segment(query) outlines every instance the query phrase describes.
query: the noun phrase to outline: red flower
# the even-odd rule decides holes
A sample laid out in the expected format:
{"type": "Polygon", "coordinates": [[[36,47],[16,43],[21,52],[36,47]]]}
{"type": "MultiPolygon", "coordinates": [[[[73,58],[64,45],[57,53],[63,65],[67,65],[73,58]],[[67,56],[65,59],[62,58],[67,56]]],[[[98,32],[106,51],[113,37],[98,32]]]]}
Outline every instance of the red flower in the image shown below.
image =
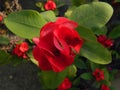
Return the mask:
{"type": "Polygon", "coordinates": [[[97,68],[93,73],[93,77],[94,75],[96,79],[98,81],[104,80],[104,72],[101,70],[97,68]]]}
{"type": "Polygon", "coordinates": [[[0,14],[0,23],[3,19],[3,18],[0,14]]]}
{"type": "Polygon", "coordinates": [[[110,90],[108,86],[104,84],[102,84],[101,89],[102,90],[110,90]]]}
{"type": "Polygon", "coordinates": [[[104,35],[99,35],[97,39],[97,41],[101,43],[101,44],[107,48],[111,47],[112,45],[113,47],[113,41],[110,39],[106,39],[108,38],[104,35]]]}
{"type": "Polygon", "coordinates": [[[64,80],[59,86],[57,90],[66,90],[70,89],[72,85],[71,81],[67,78],[64,79],[64,80]]]}
{"type": "Polygon", "coordinates": [[[21,52],[25,52],[28,51],[29,47],[28,49],[28,44],[26,42],[22,42],[24,43],[21,43],[19,48],[21,52]]]}
{"type": "Polygon", "coordinates": [[[33,55],[35,59],[39,62],[39,67],[43,70],[52,70],[56,72],[59,72],[63,70],[68,66],[72,64],[74,61],[74,57],[76,52],[77,53],[79,52],[83,42],[80,37],[79,35],[74,29],[78,24],[65,18],[58,18],[56,22],[50,22],[48,23],[41,29],[40,34],[40,38],[34,38],[33,40],[36,44],[37,45],[33,50],[33,55]]]}
{"type": "Polygon", "coordinates": [[[18,57],[27,58],[26,52],[27,52],[29,48],[28,49],[28,44],[25,42],[24,42],[20,44],[16,44],[16,46],[13,50],[13,54],[17,55],[18,57]]]}
{"type": "Polygon", "coordinates": [[[56,3],[54,1],[50,0],[48,0],[45,4],[44,6],[46,10],[55,10],[56,8],[56,3]]]}

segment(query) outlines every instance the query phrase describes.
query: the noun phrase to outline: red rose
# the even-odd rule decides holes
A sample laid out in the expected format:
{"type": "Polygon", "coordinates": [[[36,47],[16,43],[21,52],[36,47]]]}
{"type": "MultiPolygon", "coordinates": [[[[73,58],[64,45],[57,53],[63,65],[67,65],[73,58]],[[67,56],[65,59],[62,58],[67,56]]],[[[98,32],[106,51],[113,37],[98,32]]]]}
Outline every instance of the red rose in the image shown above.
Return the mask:
{"type": "Polygon", "coordinates": [[[50,0],[48,0],[45,4],[44,6],[46,10],[55,10],[56,8],[56,3],[54,1],[50,0]]]}
{"type": "Polygon", "coordinates": [[[107,48],[111,47],[112,45],[113,47],[113,41],[110,39],[106,39],[108,38],[104,35],[99,35],[97,39],[97,41],[101,43],[101,44],[107,48]]]}
{"type": "Polygon", "coordinates": [[[65,18],[58,18],[56,22],[50,22],[48,23],[41,29],[40,34],[40,38],[35,38],[32,40],[36,43],[36,47],[33,50],[33,55],[35,59],[39,62],[39,67],[43,70],[52,70],[56,72],[59,72],[63,70],[68,66],[72,64],[74,61],[74,57],[76,52],[77,53],[79,52],[83,42],[80,37],[79,34],[73,29],[75,28],[79,25],[78,24],[65,18]]]}
{"type": "Polygon", "coordinates": [[[104,72],[101,70],[97,68],[93,73],[93,77],[94,75],[96,79],[98,81],[104,80],[104,72]]]}
{"type": "Polygon", "coordinates": [[[64,80],[59,86],[57,90],[66,90],[70,89],[72,85],[71,81],[67,78],[64,79],[64,80]]]}
{"type": "Polygon", "coordinates": [[[22,44],[16,44],[16,46],[13,50],[13,54],[17,55],[18,57],[27,58],[26,52],[27,52],[29,48],[28,49],[28,44],[25,42],[20,43],[22,44]]]}
{"type": "Polygon", "coordinates": [[[108,86],[104,84],[102,84],[101,89],[102,90],[110,90],[108,86]]]}
{"type": "Polygon", "coordinates": [[[3,19],[3,18],[0,14],[0,23],[3,19]]]}

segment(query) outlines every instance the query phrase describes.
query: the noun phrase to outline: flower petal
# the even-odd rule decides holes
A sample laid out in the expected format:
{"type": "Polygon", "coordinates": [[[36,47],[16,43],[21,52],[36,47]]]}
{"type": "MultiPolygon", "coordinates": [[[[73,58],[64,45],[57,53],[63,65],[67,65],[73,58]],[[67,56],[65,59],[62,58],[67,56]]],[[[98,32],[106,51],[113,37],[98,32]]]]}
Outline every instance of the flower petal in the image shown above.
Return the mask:
{"type": "Polygon", "coordinates": [[[47,58],[46,57],[44,50],[43,50],[36,46],[37,47],[34,47],[33,51],[33,55],[35,59],[39,62],[39,67],[43,70],[47,70],[45,71],[49,70],[52,70],[51,66],[47,58]]]}
{"type": "Polygon", "coordinates": [[[68,19],[63,17],[59,17],[56,22],[56,24],[60,24],[60,26],[64,26],[72,29],[75,29],[78,25],[76,22],[69,20],[68,19]]]}
{"type": "Polygon", "coordinates": [[[52,32],[53,32],[53,31],[57,26],[54,22],[50,22],[48,23],[43,27],[42,28],[40,32],[40,37],[46,36],[48,34],[52,32]]]}
{"type": "Polygon", "coordinates": [[[70,29],[66,27],[60,27],[60,28],[54,31],[54,34],[56,36],[58,40],[63,41],[61,43],[65,43],[71,47],[73,47],[73,49],[75,49],[75,51],[78,53],[80,51],[80,48],[82,47],[82,44],[83,44],[83,40],[80,38],[79,34],[75,30],[70,29]],[[63,42],[64,41],[64,42],[63,42]]]}

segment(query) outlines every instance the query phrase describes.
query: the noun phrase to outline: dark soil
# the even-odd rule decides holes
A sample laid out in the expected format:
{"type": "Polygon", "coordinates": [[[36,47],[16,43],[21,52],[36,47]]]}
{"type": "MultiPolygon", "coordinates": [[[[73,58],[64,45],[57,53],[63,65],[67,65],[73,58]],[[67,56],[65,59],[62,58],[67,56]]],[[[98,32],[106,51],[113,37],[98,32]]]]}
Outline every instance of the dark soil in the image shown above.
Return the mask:
{"type": "Polygon", "coordinates": [[[23,63],[17,66],[10,65],[0,66],[0,90],[41,90],[39,79],[37,76],[37,74],[38,68],[31,63],[23,63]]]}

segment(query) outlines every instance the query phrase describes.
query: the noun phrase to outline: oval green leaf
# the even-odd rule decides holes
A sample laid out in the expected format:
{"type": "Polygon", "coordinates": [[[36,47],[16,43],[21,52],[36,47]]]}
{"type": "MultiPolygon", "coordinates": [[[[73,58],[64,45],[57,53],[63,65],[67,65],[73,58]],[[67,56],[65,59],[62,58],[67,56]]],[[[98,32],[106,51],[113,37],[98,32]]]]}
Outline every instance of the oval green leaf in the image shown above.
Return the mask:
{"type": "Polygon", "coordinates": [[[92,73],[83,73],[82,75],[81,73],[81,78],[87,80],[92,80],[93,78],[92,73]]]}
{"type": "Polygon", "coordinates": [[[80,25],[92,28],[95,27],[102,27],[108,22],[111,17],[113,13],[113,9],[108,3],[102,2],[91,2],[93,3],[85,4],[81,5],[73,11],[70,17],[70,19],[71,19],[79,23],[80,25]]]}
{"type": "Polygon", "coordinates": [[[87,41],[97,41],[96,38],[95,34],[92,32],[93,31],[89,29],[81,26],[80,26],[76,28],[77,32],[79,33],[80,37],[87,41]]]}
{"type": "Polygon", "coordinates": [[[40,29],[46,22],[42,16],[36,11],[32,10],[21,10],[23,11],[14,12],[8,15],[7,19],[6,17],[4,22],[5,24],[8,28],[9,29],[15,34],[21,37],[31,39],[34,37],[39,36],[39,33],[40,29]]]}
{"type": "Polygon", "coordinates": [[[120,37],[120,25],[116,27],[108,34],[109,37],[115,39],[120,37]]]}
{"type": "Polygon", "coordinates": [[[102,64],[109,64],[111,62],[112,58],[111,57],[111,53],[107,50],[108,49],[104,47],[100,44],[96,42],[84,42],[84,44],[82,48],[81,49],[80,54],[85,57],[89,60],[95,63],[102,64]]]}
{"type": "Polygon", "coordinates": [[[58,85],[62,84],[61,83],[67,75],[67,70],[65,70],[63,71],[58,73],[51,71],[42,71],[40,74],[40,75],[42,78],[43,83],[45,86],[46,87],[49,89],[53,90],[54,89],[58,87],[58,85]]]}
{"type": "Polygon", "coordinates": [[[54,22],[56,19],[55,13],[52,11],[48,11],[40,13],[45,20],[49,22],[53,21],[51,22],[54,22]]]}

